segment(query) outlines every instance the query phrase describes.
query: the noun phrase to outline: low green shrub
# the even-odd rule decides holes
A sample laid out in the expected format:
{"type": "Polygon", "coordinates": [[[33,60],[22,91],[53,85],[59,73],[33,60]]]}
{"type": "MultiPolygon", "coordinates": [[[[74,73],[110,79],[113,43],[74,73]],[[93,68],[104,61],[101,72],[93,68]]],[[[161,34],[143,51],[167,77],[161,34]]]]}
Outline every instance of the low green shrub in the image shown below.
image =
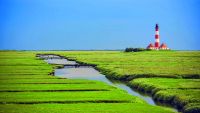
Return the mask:
{"type": "Polygon", "coordinates": [[[137,52],[146,51],[146,49],[142,48],[127,48],[123,51],[126,52],[137,52]]]}

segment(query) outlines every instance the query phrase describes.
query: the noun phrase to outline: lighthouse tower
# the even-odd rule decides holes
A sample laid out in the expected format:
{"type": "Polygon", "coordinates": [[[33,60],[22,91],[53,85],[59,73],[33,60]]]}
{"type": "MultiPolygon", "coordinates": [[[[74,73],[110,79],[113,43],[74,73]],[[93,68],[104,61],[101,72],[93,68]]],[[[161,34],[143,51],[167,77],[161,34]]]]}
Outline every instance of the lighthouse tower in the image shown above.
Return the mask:
{"type": "Polygon", "coordinates": [[[155,31],[155,44],[154,46],[151,42],[147,47],[147,49],[152,50],[169,50],[169,49],[165,43],[162,43],[160,47],[160,41],[159,28],[158,24],[156,24],[155,31]]]}
{"type": "Polygon", "coordinates": [[[156,24],[155,31],[155,49],[159,49],[160,44],[160,40],[159,37],[160,39],[159,32],[159,28],[158,24],[156,24]]]}

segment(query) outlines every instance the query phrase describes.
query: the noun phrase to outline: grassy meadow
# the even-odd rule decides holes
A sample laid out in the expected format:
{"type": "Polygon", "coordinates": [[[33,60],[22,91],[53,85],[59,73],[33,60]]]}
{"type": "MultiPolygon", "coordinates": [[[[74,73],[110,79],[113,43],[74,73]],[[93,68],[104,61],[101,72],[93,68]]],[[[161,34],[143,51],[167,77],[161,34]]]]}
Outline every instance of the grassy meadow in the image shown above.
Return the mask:
{"type": "MultiPolygon", "coordinates": [[[[50,113],[74,113],[78,112],[91,113],[95,112],[114,113],[146,113],[150,111],[154,113],[174,113],[171,109],[166,108],[157,106],[152,106],[146,103],[141,99],[137,97],[132,96],[125,92],[120,89],[113,87],[101,82],[89,80],[75,80],[56,77],[49,74],[54,70],[55,66],[50,65],[40,59],[36,58],[36,54],[42,52],[32,51],[0,51],[0,112],[3,113],[41,113],[45,112],[50,113]]],[[[65,54],[65,52],[53,52],[59,54],[65,54]]],[[[70,57],[74,56],[71,53],[70,57]]],[[[41,53],[47,53],[46,51],[41,53]]]]}
{"type": "Polygon", "coordinates": [[[168,103],[180,109],[185,113],[196,113],[200,112],[200,86],[200,52],[198,51],[154,51],[136,52],[126,53],[118,51],[68,51],[64,52],[48,52],[51,53],[55,53],[67,57],[68,59],[72,59],[82,63],[93,64],[98,65],[95,67],[99,70],[109,78],[116,79],[129,82],[128,84],[133,88],[140,90],[140,91],[148,93],[153,96],[154,100],[160,101],[161,102],[168,103]]]}
{"type": "Polygon", "coordinates": [[[198,51],[156,51],[134,52],[128,52],[128,53],[117,51],[68,51],[66,52],[56,52],[58,53],[71,59],[74,59],[81,62],[92,64],[96,64],[98,69],[106,75],[110,75],[107,77],[110,77],[118,79],[123,79],[127,80],[128,79],[148,77],[181,78],[200,78],[200,52],[198,51]]]}
{"type": "Polygon", "coordinates": [[[129,86],[144,92],[149,93],[153,96],[154,100],[156,100],[160,102],[170,103],[174,105],[180,109],[182,109],[186,112],[197,112],[198,109],[199,111],[200,103],[200,79],[183,79],[165,78],[137,78],[139,79],[135,79],[130,82],[129,81],[129,86]]]}

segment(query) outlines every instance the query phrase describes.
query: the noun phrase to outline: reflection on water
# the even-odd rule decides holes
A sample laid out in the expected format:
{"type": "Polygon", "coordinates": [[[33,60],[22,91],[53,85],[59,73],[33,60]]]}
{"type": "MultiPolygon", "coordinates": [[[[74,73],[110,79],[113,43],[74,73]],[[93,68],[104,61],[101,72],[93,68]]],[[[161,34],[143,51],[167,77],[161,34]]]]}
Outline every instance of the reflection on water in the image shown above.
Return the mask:
{"type": "Polygon", "coordinates": [[[81,67],[77,68],[65,66],[64,68],[60,69],[56,69],[55,71],[55,75],[58,76],[67,78],[72,79],[81,79],[96,80],[105,82],[109,84],[113,84],[105,77],[106,76],[101,74],[93,68],[91,67],[81,67]]]}
{"type": "Polygon", "coordinates": [[[141,98],[147,102],[147,103],[151,105],[155,105],[155,103],[153,99],[147,95],[143,95],[139,93],[136,91],[135,91],[129,87],[125,84],[121,83],[116,83],[118,84],[114,84],[119,87],[120,87],[120,88],[125,90],[126,91],[130,94],[134,96],[140,97],[141,98]]]}
{"type": "Polygon", "coordinates": [[[64,68],[60,69],[56,69],[55,71],[55,75],[61,77],[63,77],[71,79],[83,79],[94,80],[101,81],[113,86],[117,87],[126,91],[130,94],[134,96],[137,96],[144,99],[146,102],[152,105],[156,105],[155,104],[152,98],[148,96],[144,96],[133,90],[125,84],[120,82],[112,82],[108,79],[102,74],[96,70],[92,67],[84,67],[74,68],[66,66],[64,68]]]}
{"type": "Polygon", "coordinates": [[[66,59],[46,59],[45,61],[49,63],[50,64],[59,64],[63,65],[68,64],[73,64],[71,65],[78,64],[74,61],[69,61],[66,59]]]}

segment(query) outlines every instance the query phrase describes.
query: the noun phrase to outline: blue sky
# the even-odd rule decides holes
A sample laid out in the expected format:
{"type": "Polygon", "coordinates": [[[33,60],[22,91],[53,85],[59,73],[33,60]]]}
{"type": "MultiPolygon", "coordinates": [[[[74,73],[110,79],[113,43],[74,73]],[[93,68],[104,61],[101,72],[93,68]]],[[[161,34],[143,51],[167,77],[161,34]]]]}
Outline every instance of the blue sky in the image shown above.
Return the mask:
{"type": "Polygon", "coordinates": [[[160,41],[166,43],[169,47],[169,48],[181,50],[200,50],[200,0],[0,0],[0,49],[34,50],[69,49],[83,49],[81,50],[90,49],[123,49],[127,47],[146,47],[150,42],[154,42],[154,28],[156,23],[158,23],[160,27],[160,41]]]}

